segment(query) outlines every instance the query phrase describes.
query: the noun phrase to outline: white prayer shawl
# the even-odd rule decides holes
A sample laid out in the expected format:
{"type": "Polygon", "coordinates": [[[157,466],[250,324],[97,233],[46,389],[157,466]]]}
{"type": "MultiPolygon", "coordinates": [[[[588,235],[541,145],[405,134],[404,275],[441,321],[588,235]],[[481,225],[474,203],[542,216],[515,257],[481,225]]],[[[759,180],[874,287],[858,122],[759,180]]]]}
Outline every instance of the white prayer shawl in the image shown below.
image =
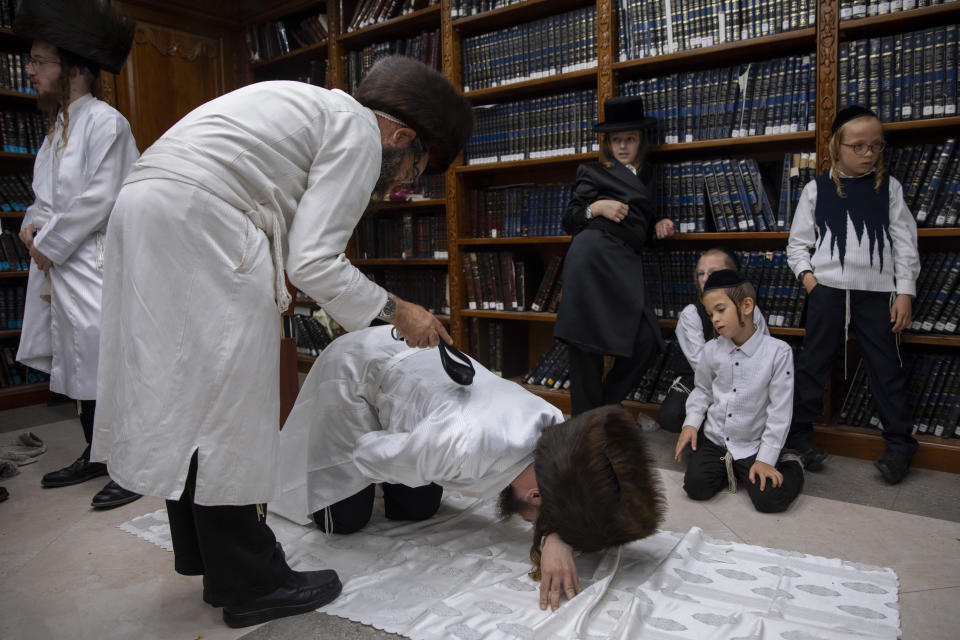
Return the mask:
{"type": "Polygon", "coordinates": [[[542,430],[564,419],[559,409],[512,382],[500,378],[475,361],[476,374],[472,385],[462,386],[452,381],[443,370],[437,348],[413,349],[392,338],[386,325],[340,337],[321,353],[303,384],[295,406],[282,430],[277,499],[270,504],[270,509],[292,520],[304,522],[308,514],[355,494],[374,481],[420,486],[433,482],[450,489],[486,498],[495,496],[533,461],[533,452],[542,430]]]}
{"type": "Polygon", "coordinates": [[[108,231],[99,391],[92,459],[108,460],[111,477],[130,491],[172,499],[180,498],[193,452],[199,455],[195,502],[202,505],[240,505],[269,502],[273,496],[279,437],[279,355],[280,333],[278,252],[288,244],[287,273],[294,284],[317,300],[339,323],[351,330],[367,326],[386,302],[386,292],[351,265],[342,254],[353,229],[367,205],[380,170],[381,142],[375,115],[346,94],[295,82],[267,82],[247,86],[199,107],[165,133],[138,161],[122,188],[108,231]]]}
{"type": "Polygon", "coordinates": [[[67,144],[62,149],[63,113],[58,116],[55,130],[45,138],[35,162],[33,184],[36,200],[28,209],[22,227],[32,224],[40,230],[34,239],[35,248],[50,259],[53,265],[46,276],[31,259],[28,279],[23,328],[16,359],[28,366],[49,373],[51,390],[75,399],[95,399],[98,362],[103,256],[102,236],[122,182],[139,154],[127,120],[110,106],[88,94],[71,102],[67,144]],[[40,297],[47,277],[50,281],[50,299],[40,297]]]}

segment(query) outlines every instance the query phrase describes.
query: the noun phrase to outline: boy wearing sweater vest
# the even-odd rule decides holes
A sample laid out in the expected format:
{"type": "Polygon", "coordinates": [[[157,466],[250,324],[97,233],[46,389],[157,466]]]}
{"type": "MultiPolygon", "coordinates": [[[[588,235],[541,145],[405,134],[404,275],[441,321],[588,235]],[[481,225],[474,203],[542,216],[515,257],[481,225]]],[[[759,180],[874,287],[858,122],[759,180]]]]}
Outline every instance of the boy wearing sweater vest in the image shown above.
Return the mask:
{"type": "Polygon", "coordinates": [[[899,333],[909,325],[919,272],[916,223],[904,200],[901,184],[884,170],[882,155],[885,144],[881,123],[873,112],[857,105],[841,109],[833,123],[830,143],[831,169],[804,187],[796,210],[788,242],[788,264],[808,293],[806,330],[803,351],[798,356],[793,419],[787,446],[800,452],[808,470],[818,470],[825,456],[812,443],[812,420],[822,412],[824,385],[845,339],[849,324],[855,329],[874,402],[882,424],[886,451],[874,462],[886,482],[893,485],[904,479],[918,445],[912,434],[912,413],[906,398],[906,377],[898,351],[899,333]]]}

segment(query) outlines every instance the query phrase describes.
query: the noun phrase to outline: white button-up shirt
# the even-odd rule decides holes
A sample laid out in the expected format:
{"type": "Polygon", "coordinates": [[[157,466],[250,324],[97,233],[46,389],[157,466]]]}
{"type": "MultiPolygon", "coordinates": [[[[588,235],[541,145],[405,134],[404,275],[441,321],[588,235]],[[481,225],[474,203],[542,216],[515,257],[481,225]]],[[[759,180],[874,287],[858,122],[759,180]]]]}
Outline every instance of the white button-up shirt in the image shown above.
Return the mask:
{"type": "Polygon", "coordinates": [[[685,425],[699,427],[706,420],[704,433],[713,443],[726,448],[737,461],[757,454],[756,459],[775,466],[787,435],[792,415],[794,378],[792,350],[789,345],[757,330],[744,344],[739,347],[730,340],[722,337],[709,341],[704,348],[695,370],[695,388],[687,399],[685,425]]]}

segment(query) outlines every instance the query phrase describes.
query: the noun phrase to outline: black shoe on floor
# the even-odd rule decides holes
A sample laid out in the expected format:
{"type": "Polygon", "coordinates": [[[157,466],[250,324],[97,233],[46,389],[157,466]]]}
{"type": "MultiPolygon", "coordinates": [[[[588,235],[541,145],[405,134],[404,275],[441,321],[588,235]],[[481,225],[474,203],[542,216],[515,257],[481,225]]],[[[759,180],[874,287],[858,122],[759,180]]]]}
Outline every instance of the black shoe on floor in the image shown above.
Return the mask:
{"type": "Polygon", "coordinates": [[[824,469],[824,462],[828,459],[828,454],[815,445],[809,440],[788,444],[788,448],[794,451],[800,458],[803,466],[806,471],[816,472],[824,469]]]}
{"type": "Polygon", "coordinates": [[[81,483],[94,478],[107,475],[107,468],[105,464],[97,462],[90,462],[81,456],[70,465],[59,470],[47,473],[42,477],[41,485],[46,488],[62,487],[81,483]]]}
{"type": "Polygon", "coordinates": [[[92,498],[91,507],[98,509],[106,509],[124,505],[139,499],[141,495],[125,489],[115,482],[111,480],[92,498]]]}
{"type": "Polygon", "coordinates": [[[240,605],[223,607],[223,620],[231,628],[241,628],[288,616],[309,612],[327,604],[332,601],[340,594],[342,586],[337,574],[332,570],[294,572],[285,584],[270,593],[240,605]]]}
{"type": "Polygon", "coordinates": [[[2,502],[8,499],[9,495],[8,491],[5,487],[0,487],[0,502],[2,502]]]}
{"type": "Polygon", "coordinates": [[[881,473],[884,479],[888,484],[893,485],[897,484],[903,480],[907,474],[910,468],[911,458],[905,455],[889,449],[886,449],[876,461],[874,461],[874,465],[881,473]]]}

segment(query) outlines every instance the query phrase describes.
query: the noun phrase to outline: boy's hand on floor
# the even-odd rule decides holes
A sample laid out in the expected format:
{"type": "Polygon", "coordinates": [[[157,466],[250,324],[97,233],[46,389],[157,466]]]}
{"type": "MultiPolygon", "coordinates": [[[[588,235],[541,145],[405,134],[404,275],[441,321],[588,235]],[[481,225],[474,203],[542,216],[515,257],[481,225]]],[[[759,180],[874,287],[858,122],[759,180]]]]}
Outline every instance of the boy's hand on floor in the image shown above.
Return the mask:
{"type": "Polygon", "coordinates": [[[685,448],[688,443],[694,452],[697,447],[697,438],[698,428],[686,424],[682,429],[677,442],[675,453],[675,461],[680,462],[685,448]]]}
{"type": "Polygon", "coordinates": [[[759,477],[761,491],[765,490],[766,481],[769,480],[772,487],[780,487],[783,481],[783,476],[776,468],[766,463],[759,461],[755,461],[751,467],[748,476],[751,483],[755,484],[759,477]]]}
{"type": "Polygon", "coordinates": [[[577,595],[581,590],[574,561],[572,548],[564,542],[558,534],[552,532],[546,538],[541,554],[540,610],[547,610],[548,603],[553,612],[559,607],[561,594],[565,595],[568,600],[577,595]]]}

